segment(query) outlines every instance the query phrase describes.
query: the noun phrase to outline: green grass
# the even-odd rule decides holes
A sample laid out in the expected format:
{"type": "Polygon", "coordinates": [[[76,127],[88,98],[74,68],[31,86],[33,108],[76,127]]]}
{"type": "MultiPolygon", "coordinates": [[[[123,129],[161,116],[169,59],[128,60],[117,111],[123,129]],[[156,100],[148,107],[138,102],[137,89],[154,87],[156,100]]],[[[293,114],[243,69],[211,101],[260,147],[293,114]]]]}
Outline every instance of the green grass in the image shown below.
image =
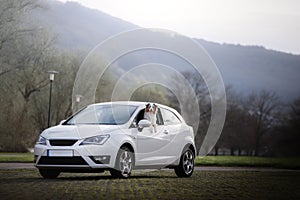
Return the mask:
{"type": "MultiPolygon", "coordinates": [[[[300,157],[275,158],[271,157],[257,157],[237,156],[208,156],[204,157],[197,157],[195,161],[196,165],[201,166],[232,166],[255,167],[268,167],[281,168],[296,169],[300,169],[300,157]]],[[[33,162],[34,157],[32,153],[0,153],[0,162],[33,162]]]]}
{"type": "Polygon", "coordinates": [[[196,165],[207,166],[241,166],[246,167],[244,166],[251,167],[268,167],[281,168],[296,169],[300,169],[300,157],[282,157],[278,158],[274,157],[260,157],[238,156],[207,156],[205,157],[197,157],[195,161],[196,165]]]}
{"type": "Polygon", "coordinates": [[[0,153],[0,162],[33,162],[34,158],[34,155],[31,153],[0,153]]]}

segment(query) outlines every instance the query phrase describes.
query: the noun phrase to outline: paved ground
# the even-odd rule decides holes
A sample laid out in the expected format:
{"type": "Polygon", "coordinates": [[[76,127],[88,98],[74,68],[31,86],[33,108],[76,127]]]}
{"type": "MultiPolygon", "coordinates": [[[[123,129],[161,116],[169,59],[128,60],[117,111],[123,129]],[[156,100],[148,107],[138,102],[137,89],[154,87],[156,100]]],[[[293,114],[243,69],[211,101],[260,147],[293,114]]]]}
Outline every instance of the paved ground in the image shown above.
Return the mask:
{"type": "Polygon", "coordinates": [[[37,170],[33,168],[33,164],[0,164],[0,199],[103,199],[300,199],[300,171],[278,170],[269,169],[237,168],[201,167],[197,169],[191,178],[177,178],[172,170],[167,170],[155,171],[144,173],[135,172],[131,178],[127,179],[113,179],[108,173],[100,174],[78,174],[64,173],[60,175],[58,179],[52,180],[46,180],[40,177],[37,170]]]}
{"type": "MultiPolygon", "coordinates": [[[[293,171],[297,172],[298,170],[300,174],[300,170],[281,169],[273,168],[265,168],[247,167],[224,167],[206,166],[202,166],[200,167],[195,167],[195,170],[206,171],[269,171],[274,172],[293,171]]],[[[0,170],[7,169],[36,169],[33,164],[34,163],[0,163],[0,170]]]]}
{"type": "Polygon", "coordinates": [[[35,168],[33,163],[0,163],[0,169],[3,169],[1,170],[6,169],[33,169],[35,168]]]}

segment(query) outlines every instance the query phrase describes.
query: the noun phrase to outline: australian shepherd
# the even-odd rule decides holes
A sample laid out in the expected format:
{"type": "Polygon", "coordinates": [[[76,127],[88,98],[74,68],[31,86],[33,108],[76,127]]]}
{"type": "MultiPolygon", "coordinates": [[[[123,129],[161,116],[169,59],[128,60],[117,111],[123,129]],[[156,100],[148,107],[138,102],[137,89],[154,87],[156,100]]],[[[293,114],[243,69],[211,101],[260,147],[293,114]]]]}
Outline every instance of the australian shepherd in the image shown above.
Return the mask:
{"type": "Polygon", "coordinates": [[[144,118],[150,121],[152,125],[151,125],[150,129],[152,133],[154,132],[152,131],[157,132],[157,123],[156,125],[157,118],[156,116],[158,108],[157,109],[157,105],[148,103],[149,104],[146,104],[145,112],[144,114],[144,118]]]}

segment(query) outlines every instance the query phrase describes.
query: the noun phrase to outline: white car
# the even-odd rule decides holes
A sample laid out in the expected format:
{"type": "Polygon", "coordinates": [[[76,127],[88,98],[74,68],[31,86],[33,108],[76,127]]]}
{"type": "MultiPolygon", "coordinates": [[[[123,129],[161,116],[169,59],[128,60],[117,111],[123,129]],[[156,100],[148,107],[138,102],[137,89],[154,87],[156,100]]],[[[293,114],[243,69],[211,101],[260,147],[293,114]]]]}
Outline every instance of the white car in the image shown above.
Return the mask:
{"type": "Polygon", "coordinates": [[[39,170],[40,174],[45,178],[55,178],[62,172],[102,172],[108,169],[112,176],[122,178],[129,177],[133,169],[150,169],[173,168],[178,177],[187,177],[191,176],[194,170],[194,159],[196,154],[194,140],[194,135],[192,127],[188,126],[177,111],[164,105],[156,104],[158,108],[156,116],[156,132],[151,129],[152,125],[150,121],[144,119],[145,108],[147,103],[143,102],[137,102],[113,102],[94,104],[87,106],[66,120],[62,121],[59,125],[44,130],[39,137],[34,149],[35,161],[35,165],[39,170]]]}

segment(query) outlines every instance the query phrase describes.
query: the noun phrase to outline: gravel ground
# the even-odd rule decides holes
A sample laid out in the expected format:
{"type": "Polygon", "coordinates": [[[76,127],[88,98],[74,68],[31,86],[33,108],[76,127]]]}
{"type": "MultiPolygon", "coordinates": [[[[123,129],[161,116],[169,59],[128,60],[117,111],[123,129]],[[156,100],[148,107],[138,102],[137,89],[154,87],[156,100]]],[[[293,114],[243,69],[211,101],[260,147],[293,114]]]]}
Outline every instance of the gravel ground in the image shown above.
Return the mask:
{"type": "Polygon", "coordinates": [[[0,199],[101,199],[300,199],[300,171],[275,171],[269,170],[265,171],[229,170],[213,170],[215,168],[203,170],[196,170],[191,178],[177,178],[174,172],[170,170],[164,170],[140,173],[135,172],[131,178],[127,179],[112,179],[109,173],[99,174],[82,174],[62,173],[58,179],[50,180],[46,180],[40,177],[37,170],[31,168],[29,169],[0,169],[0,199]]]}

